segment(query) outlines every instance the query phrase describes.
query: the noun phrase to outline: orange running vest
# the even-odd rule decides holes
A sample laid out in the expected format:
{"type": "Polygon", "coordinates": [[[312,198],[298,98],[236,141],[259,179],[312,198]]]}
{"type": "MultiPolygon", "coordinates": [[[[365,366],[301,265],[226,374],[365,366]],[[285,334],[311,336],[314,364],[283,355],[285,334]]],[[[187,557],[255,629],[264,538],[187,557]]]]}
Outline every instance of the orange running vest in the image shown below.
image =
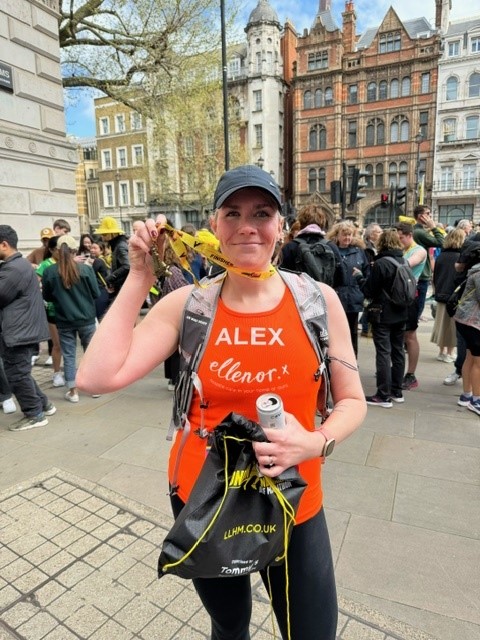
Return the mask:
{"type": "MultiPolygon", "coordinates": [[[[209,340],[198,371],[202,386],[204,405],[204,427],[210,431],[232,411],[242,414],[252,420],[257,420],[255,404],[256,398],[263,393],[276,393],[282,397],[285,410],[293,414],[306,429],[313,431],[317,397],[321,382],[315,380],[314,375],[318,368],[318,361],[302,323],[291,292],[286,286],[283,298],[275,309],[261,313],[241,313],[230,310],[219,300],[209,340]]],[[[191,431],[179,454],[182,431],[177,431],[175,441],[171,450],[169,464],[169,478],[171,483],[176,462],[179,455],[178,494],[183,502],[187,500],[205,459],[206,453],[206,439],[194,434],[201,424],[200,394],[195,390],[189,414],[191,431]]],[[[318,512],[322,504],[321,473],[320,459],[316,458],[299,464],[299,472],[308,485],[301,499],[296,520],[297,524],[308,520],[318,512]]]]}

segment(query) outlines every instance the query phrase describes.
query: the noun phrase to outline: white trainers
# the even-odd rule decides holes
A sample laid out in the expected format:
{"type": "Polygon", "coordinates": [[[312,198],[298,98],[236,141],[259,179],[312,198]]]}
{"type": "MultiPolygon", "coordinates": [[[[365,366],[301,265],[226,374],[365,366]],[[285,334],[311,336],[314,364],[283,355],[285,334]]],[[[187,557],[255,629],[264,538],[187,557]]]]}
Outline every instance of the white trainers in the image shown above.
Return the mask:
{"type": "Polygon", "coordinates": [[[53,365],[53,361],[52,356],[49,356],[45,362],[45,366],[51,366],[53,365]]]}
{"type": "Polygon", "coordinates": [[[61,387],[65,385],[65,381],[64,376],[62,372],[55,372],[53,376],[53,386],[56,387],[61,387]]]}
{"type": "Polygon", "coordinates": [[[12,397],[2,402],[3,410],[4,414],[10,414],[15,413],[17,409],[14,401],[12,397]]]}
{"type": "Polygon", "coordinates": [[[450,386],[455,384],[461,377],[456,371],[453,371],[452,373],[447,376],[444,380],[443,384],[446,385],[450,386]]]}
{"type": "Polygon", "coordinates": [[[39,359],[40,356],[38,355],[33,355],[31,358],[31,366],[33,367],[39,359]]]}
{"type": "Polygon", "coordinates": [[[67,392],[65,395],[65,399],[70,402],[74,403],[78,403],[79,401],[79,397],[77,393],[73,393],[67,392]]]}

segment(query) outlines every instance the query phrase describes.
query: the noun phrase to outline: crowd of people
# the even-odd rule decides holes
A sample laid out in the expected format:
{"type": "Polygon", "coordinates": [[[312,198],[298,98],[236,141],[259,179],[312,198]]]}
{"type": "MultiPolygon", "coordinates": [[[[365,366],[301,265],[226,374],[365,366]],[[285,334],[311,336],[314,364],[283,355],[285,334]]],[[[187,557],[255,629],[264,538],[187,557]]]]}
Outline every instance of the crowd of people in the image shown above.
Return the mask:
{"type": "MultiPolygon", "coordinates": [[[[335,270],[330,283],[337,293],[347,318],[353,350],[358,358],[358,336],[373,338],[376,352],[377,392],[367,398],[368,404],[388,408],[405,400],[404,391],[418,388],[416,373],[420,349],[416,331],[424,310],[428,290],[431,294],[434,322],[431,339],[439,348],[437,360],[454,364],[455,369],[445,377],[444,384],[453,385],[463,377],[465,388],[459,403],[470,408],[470,392],[475,402],[477,398],[471,388],[470,373],[466,378],[462,371],[465,361],[469,370],[476,362],[465,342],[464,316],[454,318],[447,314],[447,301],[475,263],[475,249],[480,247],[480,233],[476,233],[470,220],[460,220],[447,229],[433,220],[428,207],[420,204],[413,213],[416,225],[401,222],[391,229],[384,230],[375,222],[362,229],[351,220],[333,221],[328,211],[320,205],[310,204],[300,208],[295,221],[276,244],[273,261],[279,269],[299,270],[299,240],[312,244],[322,237],[335,255],[335,270]],[[394,263],[380,259],[389,256],[399,263],[406,259],[417,282],[417,295],[413,305],[403,308],[393,305],[388,295],[396,270],[394,263]]],[[[98,324],[119,292],[129,273],[128,239],[113,217],[105,217],[94,235],[86,233],[81,235],[78,242],[72,237],[69,223],[61,218],[40,232],[41,245],[26,256],[38,278],[43,295],[48,329],[48,356],[44,365],[51,366],[53,387],[67,387],[65,399],[78,403],[79,397],[75,384],[77,336],[85,350],[98,324]]],[[[166,254],[172,276],[156,281],[143,304],[149,307],[172,290],[222,270],[198,253],[188,249],[188,270],[171,248],[166,254]]],[[[5,371],[5,364],[0,360],[0,398],[4,413],[14,413],[17,408],[5,371]]],[[[179,374],[178,356],[175,352],[165,361],[165,374],[169,391],[173,391],[179,374]]],[[[39,360],[39,340],[32,345],[31,365],[39,360]]],[[[198,232],[190,223],[181,229],[194,237],[198,232]]],[[[32,409],[27,409],[23,418],[32,418],[32,409]]],[[[470,316],[466,323],[476,329],[470,316]]],[[[17,398],[21,409],[25,401],[17,398]]]]}
{"type": "Polygon", "coordinates": [[[66,387],[65,400],[75,403],[80,400],[75,381],[77,366],[76,362],[77,338],[85,351],[98,324],[117,295],[126,279],[129,269],[128,240],[114,218],[105,217],[94,235],[82,234],[79,241],[72,236],[70,224],[64,219],[55,220],[51,228],[43,228],[40,233],[41,246],[33,250],[24,258],[18,250],[18,235],[10,225],[0,225],[0,308],[1,320],[0,343],[0,399],[4,413],[15,413],[17,409],[16,400],[24,417],[8,427],[14,432],[48,425],[48,417],[56,412],[56,408],[39,388],[32,374],[32,367],[38,362],[41,342],[48,341],[48,356],[44,365],[52,367],[52,383],[54,387],[66,387]]]}

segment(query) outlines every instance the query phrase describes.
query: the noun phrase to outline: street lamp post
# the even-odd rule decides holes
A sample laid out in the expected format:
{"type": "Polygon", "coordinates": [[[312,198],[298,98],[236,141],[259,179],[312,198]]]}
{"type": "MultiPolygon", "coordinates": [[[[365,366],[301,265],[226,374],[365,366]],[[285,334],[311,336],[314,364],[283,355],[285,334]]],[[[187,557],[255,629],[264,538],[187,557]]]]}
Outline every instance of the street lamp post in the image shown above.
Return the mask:
{"type": "Polygon", "coordinates": [[[419,129],[419,131],[415,137],[414,140],[417,146],[416,160],[415,181],[416,179],[415,194],[415,198],[416,200],[415,205],[419,204],[420,200],[420,191],[419,193],[420,185],[420,146],[424,138],[422,133],[419,129]]]}

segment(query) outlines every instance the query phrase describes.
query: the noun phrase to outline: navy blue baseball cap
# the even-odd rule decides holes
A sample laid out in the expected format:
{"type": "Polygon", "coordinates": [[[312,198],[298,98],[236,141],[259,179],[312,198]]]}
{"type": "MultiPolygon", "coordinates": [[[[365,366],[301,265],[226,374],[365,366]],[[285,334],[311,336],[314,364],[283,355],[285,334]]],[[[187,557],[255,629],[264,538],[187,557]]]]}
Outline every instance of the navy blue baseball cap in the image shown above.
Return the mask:
{"type": "Polygon", "coordinates": [[[243,165],[230,170],[224,173],[221,177],[217,185],[214,196],[214,208],[217,209],[224,203],[227,198],[237,191],[244,188],[259,188],[268,192],[275,200],[281,211],[281,195],[279,187],[271,174],[261,169],[255,165],[243,165]]]}

